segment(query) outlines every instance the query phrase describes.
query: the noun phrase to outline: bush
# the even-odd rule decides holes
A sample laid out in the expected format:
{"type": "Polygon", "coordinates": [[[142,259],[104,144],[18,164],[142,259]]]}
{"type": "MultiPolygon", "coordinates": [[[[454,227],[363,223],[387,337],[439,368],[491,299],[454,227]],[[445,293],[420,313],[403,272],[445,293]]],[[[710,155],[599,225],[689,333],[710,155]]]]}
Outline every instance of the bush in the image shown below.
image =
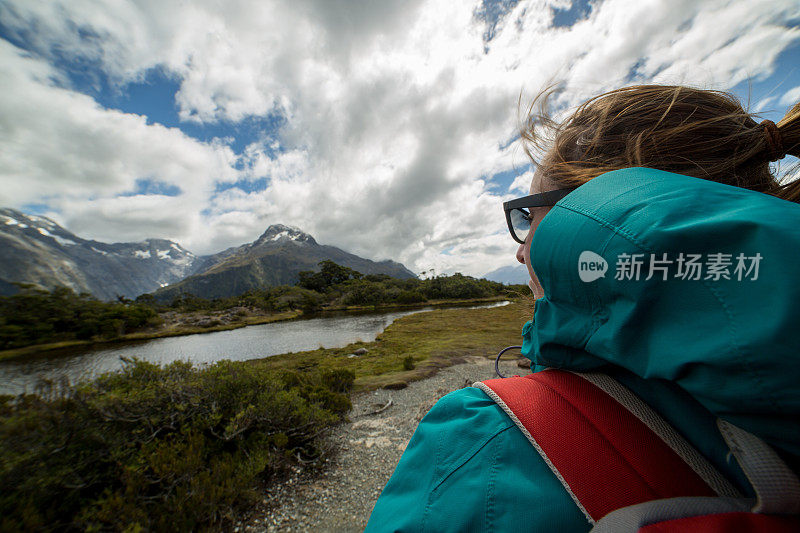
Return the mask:
{"type": "Polygon", "coordinates": [[[387,300],[384,287],[381,283],[359,280],[349,283],[343,290],[342,303],[349,306],[352,305],[359,306],[377,305],[387,300]]]}
{"type": "Polygon", "coordinates": [[[350,390],[355,379],[355,374],[353,371],[346,369],[334,369],[325,371],[322,374],[322,383],[328,388],[336,392],[344,393],[350,390]]]}
{"type": "Polygon", "coordinates": [[[116,302],[102,302],[86,294],[77,295],[69,288],[57,288],[50,292],[25,286],[21,292],[12,296],[0,297],[0,349],[12,349],[31,345],[77,339],[88,340],[95,337],[114,338],[159,323],[160,319],[155,310],[146,305],[132,303],[127,300],[116,302]]]}
{"type": "Polygon", "coordinates": [[[303,314],[312,314],[317,312],[321,309],[322,305],[322,297],[310,291],[306,291],[301,295],[300,302],[300,307],[303,314]]]}
{"type": "Polygon", "coordinates": [[[414,303],[418,303],[427,301],[426,297],[421,293],[415,290],[412,291],[408,290],[401,290],[397,297],[397,302],[407,304],[414,303]]]}
{"type": "Polygon", "coordinates": [[[409,355],[410,356],[406,356],[403,360],[403,369],[407,371],[412,370],[415,368],[413,357],[409,355]]]}
{"type": "Polygon", "coordinates": [[[0,397],[0,510],[0,530],[65,529],[113,530],[183,530],[224,528],[252,498],[259,480],[272,479],[288,465],[317,459],[321,451],[320,433],[340,420],[350,406],[347,394],[355,378],[351,371],[305,372],[270,371],[252,363],[223,361],[201,370],[181,361],[162,368],[145,362],[130,361],[121,373],[104,375],[89,384],[48,392],[43,396],[0,397]]]}

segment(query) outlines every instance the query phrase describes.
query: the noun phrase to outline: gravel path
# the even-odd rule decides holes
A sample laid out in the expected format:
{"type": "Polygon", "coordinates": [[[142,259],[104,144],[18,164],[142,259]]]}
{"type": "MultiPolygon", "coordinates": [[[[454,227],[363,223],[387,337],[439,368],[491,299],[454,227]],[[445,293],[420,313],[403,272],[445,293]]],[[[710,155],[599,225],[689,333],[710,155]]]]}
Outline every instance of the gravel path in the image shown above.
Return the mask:
{"type": "MultiPolygon", "coordinates": [[[[325,472],[315,477],[299,474],[267,492],[263,500],[250,517],[235,526],[235,531],[325,531],[346,532],[363,530],[377,498],[391,475],[400,457],[420,420],[441,396],[474,382],[494,377],[493,361],[482,358],[470,358],[463,363],[440,370],[435,376],[412,383],[403,390],[380,390],[353,396],[353,409],[349,415],[351,422],[343,424],[331,433],[332,444],[340,451],[330,459],[325,472]],[[392,405],[378,414],[369,414],[386,405],[391,398],[392,405]]],[[[501,364],[501,371],[505,374],[526,373],[518,368],[513,356],[501,364]]]]}

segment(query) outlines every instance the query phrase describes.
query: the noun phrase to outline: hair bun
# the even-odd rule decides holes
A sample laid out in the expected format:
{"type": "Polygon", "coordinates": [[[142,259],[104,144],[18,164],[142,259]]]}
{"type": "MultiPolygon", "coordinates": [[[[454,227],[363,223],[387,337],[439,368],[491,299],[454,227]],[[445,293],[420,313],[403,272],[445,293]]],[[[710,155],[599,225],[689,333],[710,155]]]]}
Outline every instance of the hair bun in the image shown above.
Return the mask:
{"type": "Polygon", "coordinates": [[[777,125],[772,120],[763,120],[760,124],[764,129],[765,135],[767,142],[767,147],[770,153],[769,156],[769,161],[772,162],[777,161],[785,157],[787,153],[783,145],[783,141],[781,133],[777,125]]]}

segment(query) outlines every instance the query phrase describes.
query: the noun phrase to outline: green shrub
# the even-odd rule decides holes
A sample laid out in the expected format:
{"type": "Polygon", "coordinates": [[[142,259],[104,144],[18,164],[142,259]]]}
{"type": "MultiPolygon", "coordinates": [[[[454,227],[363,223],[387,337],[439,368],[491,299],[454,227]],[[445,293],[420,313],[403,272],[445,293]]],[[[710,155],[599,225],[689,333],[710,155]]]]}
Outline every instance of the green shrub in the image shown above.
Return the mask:
{"type": "Polygon", "coordinates": [[[403,369],[407,371],[409,370],[413,370],[415,367],[413,357],[409,355],[410,356],[406,356],[403,360],[403,369]]]}
{"type": "Polygon", "coordinates": [[[113,338],[159,323],[160,319],[153,308],[122,299],[117,302],[101,302],[86,294],[77,295],[69,288],[58,288],[49,292],[26,286],[20,293],[10,296],[0,297],[0,349],[11,349],[37,344],[77,339],[88,340],[94,337],[113,338]]]}
{"type": "Polygon", "coordinates": [[[384,285],[378,282],[359,280],[349,282],[347,286],[342,290],[343,294],[342,301],[343,305],[376,305],[381,303],[387,301],[386,292],[384,285]]]}
{"type": "Polygon", "coordinates": [[[426,297],[418,291],[414,290],[401,290],[396,298],[399,303],[409,304],[412,303],[418,303],[427,301],[426,297]]]}
{"type": "Polygon", "coordinates": [[[253,498],[258,482],[272,479],[290,464],[314,460],[321,452],[320,433],[340,420],[351,406],[347,394],[355,377],[349,371],[295,372],[269,370],[253,364],[225,361],[200,369],[179,361],[162,368],[142,361],[129,361],[121,373],[107,374],[83,386],[44,390],[42,396],[0,397],[0,526],[1,531],[42,529],[133,530],[183,530],[224,528],[253,498]]]}
{"type": "Polygon", "coordinates": [[[331,390],[336,392],[345,393],[350,390],[355,379],[355,374],[352,370],[346,369],[330,369],[322,372],[322,383],[331,390]]]}

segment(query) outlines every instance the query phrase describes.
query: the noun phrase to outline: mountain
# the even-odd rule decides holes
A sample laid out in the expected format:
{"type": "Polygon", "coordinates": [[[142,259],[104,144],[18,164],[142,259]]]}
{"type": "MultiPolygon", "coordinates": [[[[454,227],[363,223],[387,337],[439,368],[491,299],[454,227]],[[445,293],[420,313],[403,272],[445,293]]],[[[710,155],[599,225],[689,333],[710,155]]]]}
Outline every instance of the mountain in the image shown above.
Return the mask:
{"type": "Polygon", "coordinates": [[[158,290],[157,297],[163,301],[181,293],[189,293],[208,298],[238,295],[248,290],[266,285],[293,284],[298,281],[298,271],[317,270],[319,261],[328,259],[366,274],[385,274],[400,278],[411,278],[416,276],[401,264],[391,261],[373,262],[331,246],[320,245],[309,235],[296,228],[278,224],[270,226],[256,241],[211,255],[198,257],[174,242],[162,239],[148,239],[142,242],[109,244],[80,238],[46,217],[30,215],[11,209],[0,209],[0,295],[13,294],[19,290],[13,283],[29,283],[45,289],[66,286],[78,293],[87,292],[100,299],[112,300],[119,296],[131,298],[158,290]]]}
{"type": "Polygon", "coordinates": [[[48,290],[57,286],[67,286],[77,292],[88,292],[101,299],[110,300],[120,295],[131,298],[177,281],[195,271],[199,258],[171,240],[151,239],[136,243],[120,243],[110,244],[80,238],[60,226],[49,218],[24,214],[12,209],[0,209],[0,247],[4,251],[0,256],[0,295],[14,294],[18,290],[12,283],[30,283],[48,290]]]}
{"type": "Polygon", "coordinates": [[[267,285],[295,284],[298,280],[298,272],[306,270],[318,270],[318,263],[323,260],[331,260],[340,265],[348,267],[365,274],[383,274],[402,279],[417,277],[401,264],[393,261],[374,262],[349,253],[335,247],[318,244],[314,238],[297,228],[277,224],[271,226],[254,242],[235,248],[230,248],[218,254],[202,258],[196,273],[178,283],[158,290],[155,294],[156,299],[167,301],[183,293],[190,293],[203,298],[212,298],[233,296],[267,285]]]}
{"type": "Polygon", "coordinates": [[[517,266],[510,266],[502,267],[487,273],[482,276],[486,279],[506,284],[526,284],[530,278],[527,269],[525,265],[521,264],[517,266]]]}

